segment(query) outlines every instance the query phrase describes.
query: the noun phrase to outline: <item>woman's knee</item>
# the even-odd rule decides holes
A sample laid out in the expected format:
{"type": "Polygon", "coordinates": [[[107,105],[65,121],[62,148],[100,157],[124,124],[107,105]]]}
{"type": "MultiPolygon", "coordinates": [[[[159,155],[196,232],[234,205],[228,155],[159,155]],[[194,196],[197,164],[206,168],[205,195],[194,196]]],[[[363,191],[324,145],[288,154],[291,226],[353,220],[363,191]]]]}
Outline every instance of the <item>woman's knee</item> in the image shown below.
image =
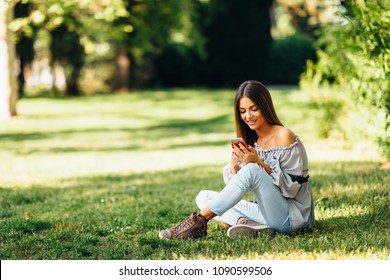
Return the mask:
{"type": "Polygon", "coordinates": [[[214,197],[217,192],[212,191],[208,190],[201,190],[196,197],[196,203],[200,209],[203,209],[206,205],[207,201],[208,201],[214,197]]]}
{"type": "Polygon", "coordinates": [[[251,174],[252,174],[263,171],[259,166],[257,163],[255,163],[251,162],[247,164],[239,171],[245,171],[250,173],[251,174]]]}
{"type": "Polygon", "coordinates": [[[258,172],[262,170],[257,163],[250,162],[252,163],[249,163],[246,165],[250,170],[254,172],[258,172]]]}
{"type": "Polygon", "coordinates": [[[265,176],[263,175],[267,176],[268,174],[265,170],[260,167],[257,163],[249,163],[245,165],[242,170],[245,173],[250,177],[254,178],[253,179],[257,176],[258,177],[265,176]]]}
{"type": "Polygon", "coordinates": [[[263,190],[267,189],[268,190],[272,192],[272,190],[273,192],[275,187],[273,183],[272,178],[267,172],[256,163],[249,163],[243,167],[242,172],[243,170],[243,175],[245,179],[251,187],[253,191],[254,190],[259,188],[263,190]]]}

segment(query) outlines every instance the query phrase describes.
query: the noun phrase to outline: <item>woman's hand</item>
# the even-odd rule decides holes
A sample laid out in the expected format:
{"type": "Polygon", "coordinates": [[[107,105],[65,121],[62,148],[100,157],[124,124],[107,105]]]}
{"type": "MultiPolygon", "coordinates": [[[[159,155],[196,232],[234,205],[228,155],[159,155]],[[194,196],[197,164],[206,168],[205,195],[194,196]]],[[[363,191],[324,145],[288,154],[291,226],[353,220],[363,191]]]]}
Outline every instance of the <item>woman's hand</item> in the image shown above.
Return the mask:
{"type": "MultiPolygon", "coordinates": [[[[232,174],[236,174],[239,171],[241,162],[237,157],[238,156],[236,156],[234,151],[232,151],[232,153],[230,165],[230,170],[232,174]]],[[[232,149],[234,149],[234,144],[232,144],[232,149]]]]}
{"type": "Polygon", "coordinates": [[[238,162],[242,163],[244,166],[249,163],[256,163],[262,168],[269,174],[272,172],[271,168],[261,160],[257,153],[256,149],[251,146],[247,144],[246,146],[241,143],[237,143],[239,144],[232,145],[233,151],[232,160],[234,159],[233,158],[238,162]]]}
{"type": "Polygon", "coordinates": [[[257,153],[255,149],[249,145],[246,145],[246,146],[239,142],[239,143],[232,145],[233,149],[233,156],[236,160],[237,161],[243,164],[244,166],[250,162],[257,163],[259,158],[257,153]]]}

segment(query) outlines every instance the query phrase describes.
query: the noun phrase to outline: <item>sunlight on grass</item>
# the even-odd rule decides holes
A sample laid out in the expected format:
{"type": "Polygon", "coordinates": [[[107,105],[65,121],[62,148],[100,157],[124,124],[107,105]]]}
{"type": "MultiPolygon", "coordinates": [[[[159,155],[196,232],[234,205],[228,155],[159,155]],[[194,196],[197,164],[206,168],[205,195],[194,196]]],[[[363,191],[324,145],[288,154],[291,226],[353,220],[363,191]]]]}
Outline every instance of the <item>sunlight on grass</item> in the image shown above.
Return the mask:
{"type": "MultiPolygon", "coordinates": [[[[1,175],[0,182],[8,183],[35,182],[58,177],[81,176],[88,174],[119,172],[141,172],[149,170],[168,170],[180,167],[202,164],[223,164],[229,160],[229,138],[234,136],[234,127],[232,109],[234,90],[172,90],[168,91],[148,91],[126,95],[102,96],[62,99],[26,99],[19,102],[20,116],[8,123],[2,123],[0,129],[0,156],[5,160],[0,167],[1,175]]],[[[347,147],[344,142],[331,140],[319,141],[316,137],[313,120],[310,116],[310,111],[304,108],[307,101],[307,95],[296,88],[271,88],[280,116],[284,123],[298,134],[306,145],[310,161],[367,160],[379,160],[378,156],[370,146],[347,147]]]]}
{"type": "Polygon", "coordinates": [[[106,95],[75,98],[38,98],[24,99],[19,102],[19,117],[0,125],[0,257],[4,259],[224,259],[389,259],[388,209],[390,176],[388,171],[377,169],[382,160],[370,143],[351,143],[338,139],[318,140],[312,111],[307,106],[308,96],[296,87],[273,87],[271,91],[282,122],[298,134],[307,148],[310,164],[310,178],[316,203],[317,224],[313,233],[301,236],[280,236],[270,239],[231,241],[215,221],[210,222],[210,231],[206,239],[194,241],[166,241],[158,239],[157,232],[162,228],[173,225],[197,208],[193,199],[201,189],[220,190],[223,186],[222,169],[231,157],[229,137],[234,137],[233,98],[236,90],[179,89],[146,91],[123,95],[106,95]],[[25,220],[26,211],[30,220],[25,220]]]}
{"type": "MultiPolygon", "coordinates": [[[[371,250],[364,252],[357,251],[351,252],[347,254],[343,251],[338,252],[329,250],[329,251],[312,252],[308,252],[301,250],[296,251],[287,253],[286,252],[280,253],[264,253],[260,254],[256,252],[249,252],[240,256],[219,255],[216,259],[219,260],[280,260],[355,260],[370,259],[368,260],[377,259],[385,259],[388,257],[388,253],[384,250],[381,252],[374,252],[371,250]]],[[[195,259],[202,260],[206,260],[210,259],[209,257],[199,254],[201,255],[197,255],[195,259]]],[[[186,258],[177,257],[177,259],[185,260],[186,258]]]]}
{"type": "Polygon", "coordinates": [[[324,209],[322,210],[320,215],[317,215],[317,219],[321,220],[329,218],[345,217],[349,217],[362,215],[370,213],[371,211],[370,207],[366,207],[358,205],[352,205],[354,206],[348,205],[342,205],[341,207],[337,207],[337,209],[324,209]]]}

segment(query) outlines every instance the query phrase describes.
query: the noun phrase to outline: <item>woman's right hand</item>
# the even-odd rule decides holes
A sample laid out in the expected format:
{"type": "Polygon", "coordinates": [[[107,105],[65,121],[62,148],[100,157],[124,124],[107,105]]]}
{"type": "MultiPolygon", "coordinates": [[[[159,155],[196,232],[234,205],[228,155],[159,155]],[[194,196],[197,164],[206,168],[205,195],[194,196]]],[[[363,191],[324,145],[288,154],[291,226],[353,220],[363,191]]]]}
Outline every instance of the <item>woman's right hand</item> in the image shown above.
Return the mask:
{"type": "MultiPolygon", "coordinates": [[[[232,151],[230,166],[230,170],[232,174],[236,174],[239,171],[241,162],[238,158],[234,151],[232,151]]],[[[234,143],[233,145],[232,143],[232,149],[233,147],[234,143]]]]}

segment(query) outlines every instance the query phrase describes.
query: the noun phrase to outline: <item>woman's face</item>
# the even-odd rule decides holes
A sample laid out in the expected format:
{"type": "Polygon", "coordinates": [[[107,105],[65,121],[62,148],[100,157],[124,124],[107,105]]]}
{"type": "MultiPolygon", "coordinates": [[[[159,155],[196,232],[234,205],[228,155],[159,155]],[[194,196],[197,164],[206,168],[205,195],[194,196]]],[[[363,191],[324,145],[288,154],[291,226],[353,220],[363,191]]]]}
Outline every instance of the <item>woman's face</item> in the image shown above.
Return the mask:
{"type": "Polygon", "coordinates": [[[239,100],[239,110],[241,118],[249,127],[250,129],[255,130],[259,128],[265,123],[265,119],[261,113],[260,110],[254,102],[249,98],[245,96],[239,100]]]}

